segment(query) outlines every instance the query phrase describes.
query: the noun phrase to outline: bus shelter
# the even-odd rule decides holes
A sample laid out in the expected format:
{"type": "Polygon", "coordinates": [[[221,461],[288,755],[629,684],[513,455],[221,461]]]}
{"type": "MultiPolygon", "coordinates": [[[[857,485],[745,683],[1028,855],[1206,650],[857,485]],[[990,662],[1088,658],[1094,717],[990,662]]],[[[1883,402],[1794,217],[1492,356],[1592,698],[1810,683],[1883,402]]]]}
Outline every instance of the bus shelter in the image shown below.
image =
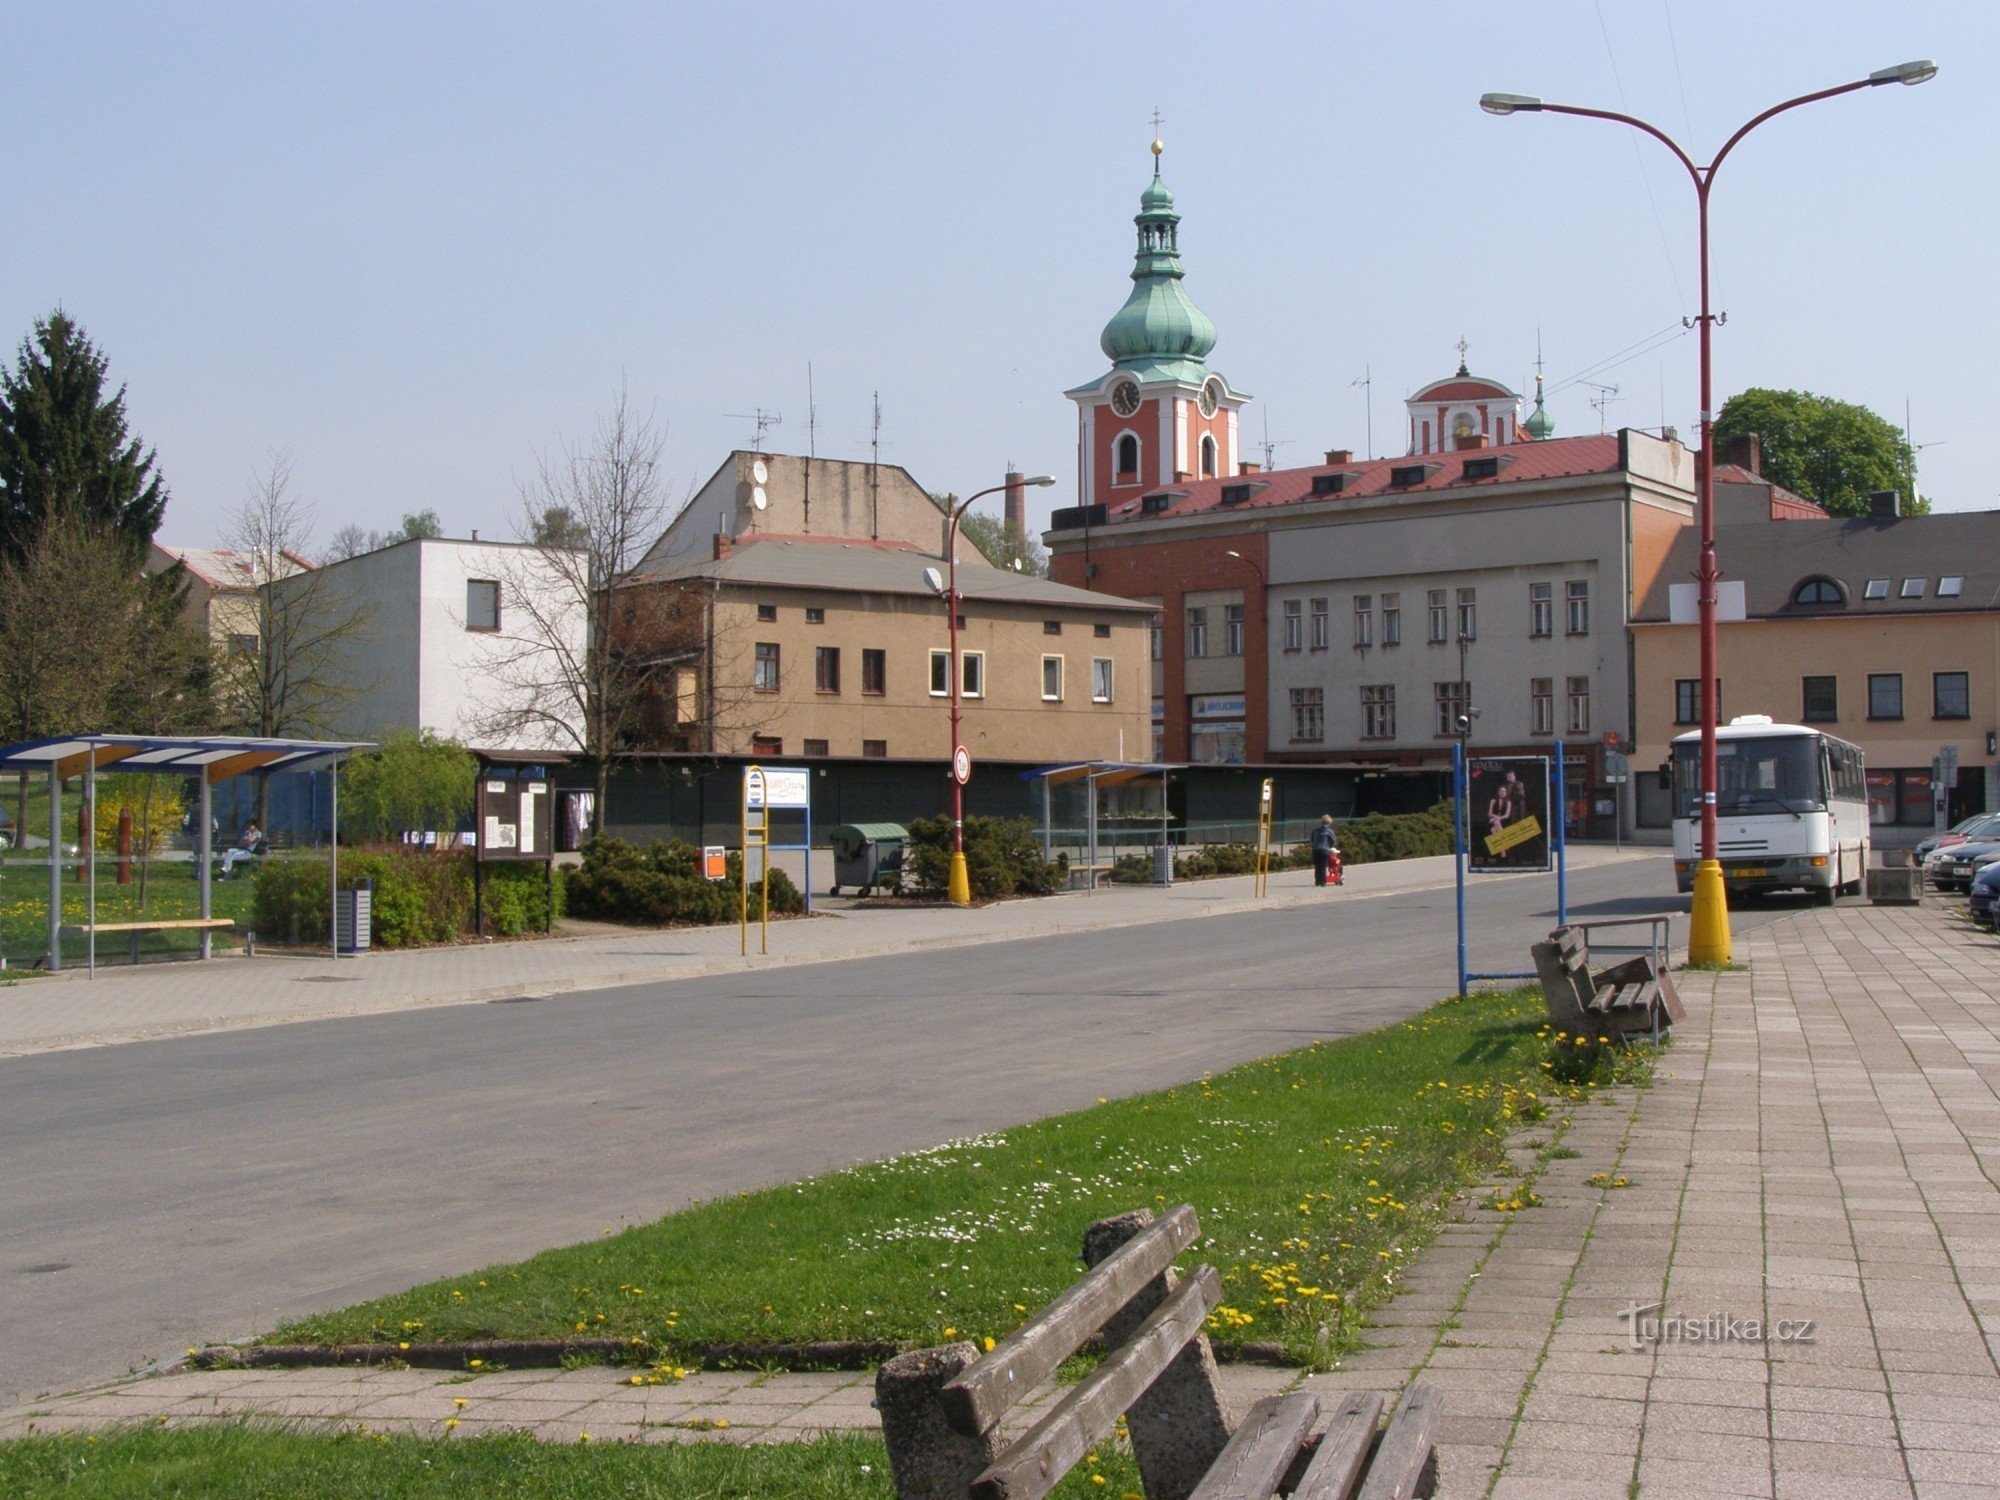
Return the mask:
{"type": "MultiPolygon", "coordinates": [[[[81,841],[87,868],[88,962],[94,972],[96,925],[95,785],[97,773],[115,767],[121,771],[190,777],[198,785],[196,849],[201,920],[212,919],[212,793],[214,786],[244,774],[267,776],[277,772],[326,772],[328,778],[330,833],[330,927],[338,921],[338,765],[346,758],[376,748],[372,743],[219,736],[159,736],[94,734],[46,738],[0,747],[0,772],[39,772],[47,775],[49,794],[49,897],[47,966],[52,973],[62,967],[62,783],[81,776],[90,837],[81,841]]],[[[200,957],[211,957],[211,934],[205,929],[200,935],[200,957]]],[[[330,930],[330,945],[338,958],[338,944],[330,930]]]]}
{"type": "Polygon", "coordinates": [[[1054,795],[1059,788],[1076,786],[1083,792],[1083,862],[1088,888],[1094,890],[1101,865],[1099,795],[1104,789],[1122,787],[1157,777],[1159,788],[1159,849],[1167,850],[1164,883],[1171,883],[1170,819],[1167,792],[1170,773],[1186,767],[1162,763],[1135,763],[1112,761],[1088,761],[1022,772],[1022,780],[1039,783],[1043,818],[1043,856],[1049,862],[1055,859],[1054,795]]]}

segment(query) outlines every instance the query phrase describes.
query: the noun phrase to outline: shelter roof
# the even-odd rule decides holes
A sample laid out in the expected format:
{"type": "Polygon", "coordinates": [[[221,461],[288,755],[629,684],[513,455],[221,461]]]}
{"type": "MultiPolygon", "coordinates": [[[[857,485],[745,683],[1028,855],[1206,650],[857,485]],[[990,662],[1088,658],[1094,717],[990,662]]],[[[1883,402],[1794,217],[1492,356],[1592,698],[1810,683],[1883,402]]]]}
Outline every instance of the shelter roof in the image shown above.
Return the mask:
{"type": "Polygon", "coordinates": [[[373,743],[222,736],[142,736],[93,734],[44,738],[0,747],[0,771],[47,771],[53,766],[65,780],[92,766],[142,772],[204,774],[212,785],[241,774],[320,770],[358,753],[376,748],[373,743]]]}
{"type": "Polygon", "coordinates": [[[1184,763],[1133,763],[1106,761],[1093,761],[1033,769],[1019,773],[1023,781],[1045,781],[1053,785],[1091,777],[1100,785],[1114,785],[1142,778],[1187,769],[1184,763]]]}

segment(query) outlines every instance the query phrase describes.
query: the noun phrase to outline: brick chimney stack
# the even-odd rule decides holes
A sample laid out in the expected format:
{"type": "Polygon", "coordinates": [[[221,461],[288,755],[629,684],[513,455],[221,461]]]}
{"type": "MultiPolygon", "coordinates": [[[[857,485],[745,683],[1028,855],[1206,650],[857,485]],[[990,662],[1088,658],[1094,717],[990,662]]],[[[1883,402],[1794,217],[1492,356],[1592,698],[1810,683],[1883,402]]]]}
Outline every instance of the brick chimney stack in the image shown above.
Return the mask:
{"type": "Polygon", "coordinates": [[[714,535],[714,561],[720,561],[726,559],[733,552],[734,538],[726,532],[719,532],[714,535]]]}
{"type": "Polygon", "coordinates": [[[1003,515],[1006,534],[1013,538],[1025,538],[1027,534],[1025,515],[1025,478],[1020,472],[1010,467],[1005,475],[1004,510],[1003,515]]]}
{"type": "Polygon", "coordinates": [[[1727,442],[1721,461],[1744,469],[1754,476],[1761,477],[1761,440],[1757,433],[1746,433],[1733,436],[1727,442]]]}
{"type": "Polygon", "coordinates": [[[1334,449],[1325,451],[1325,463],[1329,466],[1344,465],[1353,462],[1353,455],[1352,450],[1344,449],[1334,449]]]}

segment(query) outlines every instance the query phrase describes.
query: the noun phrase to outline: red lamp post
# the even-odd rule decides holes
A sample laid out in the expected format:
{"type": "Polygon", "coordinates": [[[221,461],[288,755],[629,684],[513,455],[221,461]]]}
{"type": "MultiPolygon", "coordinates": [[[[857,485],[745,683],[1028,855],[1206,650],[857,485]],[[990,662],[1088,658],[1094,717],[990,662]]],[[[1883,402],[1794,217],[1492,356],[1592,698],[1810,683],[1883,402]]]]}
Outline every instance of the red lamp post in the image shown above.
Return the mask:
{"type": "MultiPolygon", "coordinates": [[[[1011,488],[1009,483],[973,493],[950,510],[945,545],[947,580],[942,591],[948,612],[950,733],[949,763],[953,786],[954,842],[946,893],[951,904],[970,905],[969,875],[964,853],[963,794],[970,772],[970,757],[961,740],[960,694],[962,685],[958,632],[960,598],[957,583],[956,543],[961,519],[975,501],[1011,488]]],[[[1028,486],[1045,487],[1056,483],[1052,475],[1038,475],[1018,481],[1028,486]]],[[[934,570],[926,570],[933,578],[932,588],[938,588],[934,570]]]]}
{"type": "Polygon", "coordinates": [[[1736,144],[1752,130],[1778,114],[1809,103],[1889,83],[1913,85],[1929,81],[1938,71],[1935,61],[1920,60],[1874,72],[1866,78],[1791,99],[1757,114],[1728,138],[1709,165],[1699,166],[1677,142],[1655,126],[1624,113],[1549,103],[1531,96],[1489,92],[1479,102],[1488,113],[1504,116],[1520,112],[1547,112],[1614,121],[1637,128],[1664,144],[1689,173],[1697,194],[1699,250],[1699,449],[1696,466],[1700,551],[1697,569],[1701,739],[1700,797],[1701,831],[1689,940],[1689,962],[1727,963],[1731,948],[1723,878],[1717,852],[1716,799],[1718,776],[1716,729],[1716,615],[1718,570],[1714,542],[1713,435],[1711,329],[1721,319],[1710,312],[1709,197],[1715,174],[1736,144]]]}

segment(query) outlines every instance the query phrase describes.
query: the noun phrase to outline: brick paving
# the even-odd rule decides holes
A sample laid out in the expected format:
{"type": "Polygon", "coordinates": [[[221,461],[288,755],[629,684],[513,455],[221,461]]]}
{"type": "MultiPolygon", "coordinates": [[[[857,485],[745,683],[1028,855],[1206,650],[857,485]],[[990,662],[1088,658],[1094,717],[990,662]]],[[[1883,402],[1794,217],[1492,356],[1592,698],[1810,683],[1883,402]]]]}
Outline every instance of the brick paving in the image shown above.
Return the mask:
{"type": "MultiPolygon", "coordinates": [[[[1303,1385],[1329,1394],[1423,1379],[1443,1388],[1442,1496],[1564,1497],[1962,1497],[2000,1495],[2000,946],[1930,903],[1919,910],[1854,906],[1800,912],[1738,939],[1747,972],[1683,975],[1690,1014],[1647,1091],[1615,1090],[1520,1133],[1510,1147],[1518,1171],[1533,1174],[1538,1206],[1501,1215],[1473,1193],[1378,1316],[1368,1347],[1303,1385]],[[1682,1323],[1634,1338],[1632,1308],[1682,1323]]],[[[616,1370],[455,1375],[408,1371],[187,1372],[133,1382],[0,1416],[0,1433],[257,1414],[310,1424],[435,1433],[527,1428],[549,1438],[775,1440],[817,1429],[874,1426],[867,1375],[697,1372],[669,1386],[632,1388],[616,1370]]],[[[1224,1367],[1238,1407],[1297,1378],[1260,1367],[1224,1367]]]]}

